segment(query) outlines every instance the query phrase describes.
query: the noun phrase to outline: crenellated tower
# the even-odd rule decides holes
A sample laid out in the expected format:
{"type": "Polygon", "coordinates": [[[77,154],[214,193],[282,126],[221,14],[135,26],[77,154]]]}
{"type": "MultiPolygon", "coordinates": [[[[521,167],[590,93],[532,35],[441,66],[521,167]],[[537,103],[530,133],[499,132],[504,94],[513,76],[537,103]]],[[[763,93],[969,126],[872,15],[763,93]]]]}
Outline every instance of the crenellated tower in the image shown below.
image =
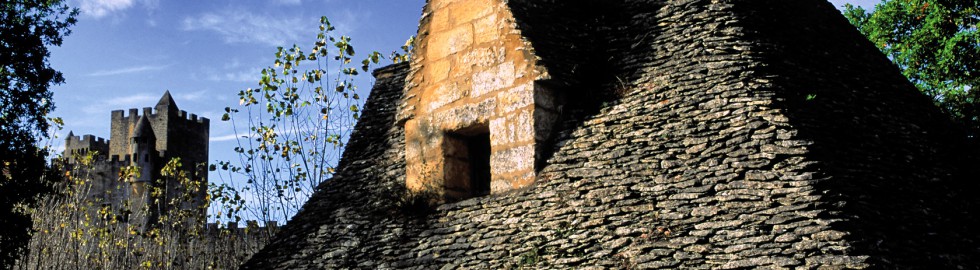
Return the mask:
{"type": "Polygon", "coordinates": [[[76,136],[71,132],[68,133],[65,144],[65,157],[72,163],[76,162],[75,157],[76,154],[85,154],[96,150],[101,156],[105,156],[109,150],[109,142],[100,137],[96,137],[92,135],[76,136]]]}
{"type": "Polygon", "coordinates": [[[70,133],[66,141],[65,159],[70,165],[79,162],[74,155],[97,151],[92,165],[84,167],[90,171],[92,185],[90,197],[116,209],[123,209],[135,214],[128,218],[130,222],[146,224],[153,221],[160,215],[172,210],[165,202],[180,200],[180,208],[199,209],[203,215],[204,196],[203,187],[207,186],[206,167],[208,156],[209,119],[180,110],[168,90],[154,106],[141,109],[129,109],[128,114],[121,110],[111,111],[110,140],[87,135],[80,137],[70,133]],[[174,179],[161,175],[161,170],[174,158],[179,158],[184,171],[189,178],[191,187],[174,179]],[[162,197],[159,201],[151,197],[155,188],[162,197]],[[135,167],[135,171],[120,173],[130,167],[135,167]],[[190,194],[184,194],[188,190],[197,190],[190,194]],[[142,209],[151,209],[144,215],[142,209]]]}

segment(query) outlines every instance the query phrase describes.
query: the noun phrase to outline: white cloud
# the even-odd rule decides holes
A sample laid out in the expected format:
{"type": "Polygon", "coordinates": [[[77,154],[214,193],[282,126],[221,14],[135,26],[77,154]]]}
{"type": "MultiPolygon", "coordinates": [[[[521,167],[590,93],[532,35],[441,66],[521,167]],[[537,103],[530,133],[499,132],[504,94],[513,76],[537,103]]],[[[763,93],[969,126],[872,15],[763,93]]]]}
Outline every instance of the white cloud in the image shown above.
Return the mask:
{"type": "Polygon", "coordinates": [[[159,95],[141,94],[137,94],[135,95],[113,98],[104,101],[103,104],[112,107],[129,106],[125,108],[135,107],[141,104],[153,103],[159,99],[159,95]]]}
{"type": "Polygon", "coordinates": [[[214,137],[210,137],[209,139],[212,143],[213,142],[232,141],[233,140],[244,137],[245,136],[243,136],[232,134],[228,135],[214,137]]]}
{"type": "MultiPolygon", "coordinates": [[[[181,22],[182,29],[186,31],[209,31],[217,33],[227,43],[246,43],[288,47],[292,44],[298,44],[307,49],[304,45],[312,45],[319,23],[319,16],[304,16],[293,14],[276,15],[272,14],[257,14],[243,9],[226,9],[216,12],[208,12],[184,18],[181,22]]],[[[371,13],[356,13],[348,9],[334,11],[329,17],[333,25],[336,29],[332,34],[336,36],[343,35],[352,35],[356,30],[359,20],[371,13]]],[[[297,0],[278,0],[279,3],[301,3],[297,0]]]]}
{"type": "MultiPolygon", "coordinates": [[[[348,9],[343,9],[345,10],[341,10],[339,14],[334,14],[328,18],[336,29],[336,33],[335,31],[334,34],[351,36],[350,35],[355,32],[359,21],[366,20],[371,17],[371,12],[362,12],[358,14],[348,9]]],[[[356,40],[354,44],[358,44],[356,40]]]]}
{"type": "Polygon", "coordinates": [[[115,110],[133,108],[140,108],[155,104],[155,102],[159,100],[160,95],[153,95],[142,93],[134,94],[134,95],[105,99],[82,108],[83,112],[92,114],[99,113],[104,113],[108,110],[115,110]]]}
{"type": "Polygon", "coordinates": [[[104,17],[110,13],[127,9],[134,5],[134,0],[81,0],[80,7],[82,13],[97,18],[104,17]]]}
{"type": "Polygon", "coordinates": [[[257,67],[262,66],[262,61],[252,61],[253,63],[249,64],[243,63],[237,58],[232,58],[224,63],[221,68],[211,68],[205,69],[203,73],[204,77],[200,79],[219,82],[230,82],[253,83],[257,82],[259,80],[262,69],[257,67]]]}
{"type": "Polygon", "coordinates": [[[78,6],[84,15],[96,18],[101,18],[111,14],[129,9],[138,3],[148,10],[153,10],[159,7],[159,0],[79,0],[78,6]]]}
{"type": "Polygon", "coordinates": [[[241,61],[237,58],[234,58],[229,61],[225,63],[224,63],[223,67],[226,69],[233,69],[241,67],[242,65],[241,61]]]}
{"type": "Polygon", "coordinates": [[[146,9],[149,10],[154,10],[158,8],[159,6],[159,0],[141,0],[141,2],[146,9]]]}
{"type": "Polygon", "coordinates": [[[311,32],[313,21],[307,22],[296,17],[259,15],[244,11],[226,11],[218,13],[204,13],[194,17],[187,17],[182,22],[183,29],[187,31],[210,31],[218,33],[226,43],[255,43],[279,46],[292,43],[300,39],[302,34],[311,32]]]}
{"type": "Polygon", "coordinates": [[[149,71],[161,70],[166,68],[171,65],[145,65],[143,66],[139,66],[123,68],[111,70],[106,70],[98,71],[88,74],[88,76],[107,76],[125,74],[136,73],[140,72],[149,71]]]}
{"type": "Polygon", "coordinates": [[[260,77],[260,72],[259,68],[254,70],[238,71],[234,71],[228,72],[221,74],[216,74],[212,73],[207,76],[207,80],[214,81],[244,82],[257,82],[260,77]]]}
{"type": "Polygon", "coordinates": [[[181,101],[190,101],[194,102],[199,101],[208,96],[207,95],[206,91],[202,90],[198,91],[189,93],[182,93],[176,94],[176,98],[181,101]]]}

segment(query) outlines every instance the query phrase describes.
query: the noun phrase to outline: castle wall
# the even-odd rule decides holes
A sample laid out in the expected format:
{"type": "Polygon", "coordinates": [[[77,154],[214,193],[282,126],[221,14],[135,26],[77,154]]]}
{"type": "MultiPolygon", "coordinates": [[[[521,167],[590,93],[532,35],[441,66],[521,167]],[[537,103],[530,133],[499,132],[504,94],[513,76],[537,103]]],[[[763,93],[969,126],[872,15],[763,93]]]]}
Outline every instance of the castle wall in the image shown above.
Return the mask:
{"type": "MultiPolygon", "coordinates": [[[[546,47],[549,35],[559,39],[592,29],[621,33],[601,44],[609,49],[592,52],[618,60],[601,63],[625,81],[626,89],[611,87],[600,91],[621,91],[621,97],[601,105],[597,111],[582,110],[565,121],[553,146],[555,152],[538,174],[534,184],[510,192],[439,205],[430,211],[399,193],[410,157],[402,145],[411,143],[391,107],[404,94],[396,83],[404,65],[381,70],[397,77],[379,78],[334,178],[326,182],[274,240],[245,264],[243,269],[411,269],[620,268],[624,269],[849,268],[973,268],[979,264],[977,223],[976,147],[966,144],[953,125],[826,1],[733,0],[619,1],[510,0],[507,4],[536,50],[546,47]],[[595,16],[549,22],[550,10],[596,10],[595,16]]],[[[560,59],[541,53],[546,66],[566,63],[575,57],[560,59]]],[[[576,73],[560,65],[547,67],[566,75],[576,73]]]]}
{"type": "MultiPolygon", "coordinates": [[[[194,114],[189,114],[184,111],[180,111],[176,118],[170,119],[165,140],[167,147],[166,153],[167,157],[181,157],[183,163],[186,168],[191,169],[202,163],[206,164],[208,161],[209,146],[208,142],[209,138],[209,119],[198,116],[194,114]]],[[[164,138],[158,141],[164,141],[164,138]]]]}
{"type": "MultiPolygon", "coordinates": [[[[114,173],[118,172],[118,166],[114,166],[115,162],[105,161],[98,161],[93,163],[91,170],[87,171],[87,177],[91,179],[89,193],[88,197],[95,199],[103,203],[107,203],[115,205],[114,201],[115,201],[114,195],[119,188],[117,185],[119,183],[118,178],[114,173]]],[[[82,175],[81,177],[86,177],[86,175],[82,175]]]]}
{"type": "Polygon", "coordinates": [[[76,136],[70,135],[66,138],[65,145],[65,156],[71,163],[76,161],[75,154],[85,154],[94,151],[98,152],[100,157],[104,157],[109,151],[109,142],[102,138],[90,135],[76,136]]]}
{"type": "Polygon", "coordinates": [[[209,133],[209,119],[190,114],[185,111],[169,110],[165,107],[150,108],[146,106],[141,114],[137,109],[130,109],[127,115],[122,110],[112,111],[111,133],[110,156],[119,156],[119,160],[124,159],[126,155],[130,155],[130,138],[140,116],[146,115],[156,138],[154,143],[157,151],[164,155],[164,160],[169,160],[174,157],[181,157],[186,166],[207,162],[209,133]]]}
{"type": "Polygon", "coordinates": [[[435,0],[426,5],[426,14],[419,32],[419,42],[414,53],[413,64],[418,67],[409,77],[410,81],[400,117],[405,121],[408,163],[407,183],[412,190],[435,189],[448,193],[449,197],[466,197],[452,194],[468,189],[470,165],[467,160],[452,156],[454,149],[465,149],[464,141],[453,139],[454,136],[467,136],[489,133],[490,143],[491,193],[498,193],[529,185],[535,178],[534,160],[539,151],[537,141],[547,136],[548,129],[536,129],[535,125],[548,126],[555,121],[554,106],[542,102],[550,100],[550,92],[534,82],[547,76],[543,69],[537,66],[531,49],[515,27],[513,15],[500,0],[463,1],[435,0]]]}
{"type": "MultiPolygon", "coordinates": [[[[92,166],[93,183],[91,190],[92,197],[116,207],[127,207],[135,213],[152,203],[149,192],[155,187],[163,188],[165,197],[160,202],[178,201],[181,207],[188,209],[202,209],[205,195],[203,189],[185,199],[184,191],[191,189],[162,176],[159,171],[173,158],[180,157],[184,168],[196,185],[207,186],[206,165],[208,155],[209,119],[178,110],[167,94],[163,95],[170,103],[139,109],[120,110],[112,111],[110,137],[109,141],[91,139],[89,135],[80,139],[76,137],[68,139],[66,149],[94,146],[104,148],[100,160],[104,161],[92,166]],[[154,136],[147,146],[139,149],[134,145],[132,136],[140,118],[145,115],[154,136]],[[140,179],[118,179],[120,169],[127,166],[137,166],[141,168],[140,179]],[[165,183],[156,183],[156,179],[162,179],[165,183]],[[200,168],[197,164],[206,164],[200,168]]],[[[153,212],[148,215],[135,215],[130,217],[130,222],[143,223],[154,220],[160,213],[153,212]]],[[[173,209],[151,207],[165,212],[173,209]]]]}
{"type": "Polygon", "coordinates": [[[120,159],[129,154],[129,140],[131,136],[133,128],[139,118],[137,109],[130,109],[128,113],[122,110],[115,110],[111,112],[110,133],[110,150],[109,157],[116,156],[120,159]]]}
{"type": "Polygon", "coordinates": [[[168,149],[163,155],[161,167],[175,157],[180,157],[182,165],[192,180],[191,184],[196,186],[186,186],[175,181],[166,182],[167,201],[178,201],[181,209],[200,209],[202,215],[205,214],[204,200],[207,184],[207,169],[209,145],[209,119],[190,114],[184,111],[180,111],[168,121],[168,129],[167,136],[163,139],[158,139],[158,142],[166,142],[168,149]],[[187,192],[193,192],[188,196],[187,192]]]}

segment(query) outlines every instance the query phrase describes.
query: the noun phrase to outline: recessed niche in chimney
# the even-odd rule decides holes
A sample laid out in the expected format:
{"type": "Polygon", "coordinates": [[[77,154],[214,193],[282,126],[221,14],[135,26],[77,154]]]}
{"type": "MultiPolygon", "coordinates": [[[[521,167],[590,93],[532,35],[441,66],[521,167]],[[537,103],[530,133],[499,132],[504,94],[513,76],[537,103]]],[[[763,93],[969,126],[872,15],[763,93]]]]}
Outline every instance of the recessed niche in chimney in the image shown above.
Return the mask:
{"type": "Polygon", "coordinates": [[[485,126],[481,126],[446,134],[443,147],[445,158],[444,184],[445,196],[448,201],[454,201],[486,195],[490,193],[491,172],[490,161],[491,150],[489,129],[485,126]]]}

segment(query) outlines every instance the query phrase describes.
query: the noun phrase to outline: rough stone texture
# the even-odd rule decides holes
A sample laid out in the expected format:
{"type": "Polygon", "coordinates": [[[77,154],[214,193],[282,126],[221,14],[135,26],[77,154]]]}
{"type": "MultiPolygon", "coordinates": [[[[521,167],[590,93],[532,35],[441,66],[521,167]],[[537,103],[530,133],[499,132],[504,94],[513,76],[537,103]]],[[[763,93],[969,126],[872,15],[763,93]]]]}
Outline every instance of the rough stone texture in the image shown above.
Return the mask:
{"type": "MultiPolygon", "coordinates": [[[[418,63],[383,70],[338,171],[271,243],[242,267],[293,269],[328,268],[498,269],[527,266],[545,268],[808,268],[977,268],[980,263],[977,212],[977,149],[965,142],[965,137],[826,1],[731,0],[615,1],[510,0],[506,4],[552,78],[535,82],[566,94],[570,103],[580,107],[564,110],[552,154],[529,187],[439,206],[434,212],[416,216],[397,206],[395,192],[405,183],[405,158],[398,100],[402,99],[398,78],[419,71],[418,63]],[[572,100],[598,100],[595,105],[572,100]]],[[[429,2],[435,9],[447,1],[429,2]]],[[[406,90],[417,83],[406,79],[406,90]]]]}
{"type": "Polygon", "coordinates": [[[419,32],[419,43],[414,52],[413,71],[408,77],[409,83],[398,118],[406,126],[407,184],[411,190],[434,190],[451,200],[470,197],[479,192],[466,187],[481,181],[471,181],[471,161],[451,156],[445,146],[460,137],[490,134],[490,192],[496,194],[523,187],[531,183],[535,177],[535,162],[544,160],[542,142],[549,137],[556,120],[554,109],[538,105],[551,93],[536,85],[535,81],[547,77],[547,72],[537,65],[531,47],[516,28],[515,18],[505,3],[499,0],[434,0],[426,5],[419,32]]]}

